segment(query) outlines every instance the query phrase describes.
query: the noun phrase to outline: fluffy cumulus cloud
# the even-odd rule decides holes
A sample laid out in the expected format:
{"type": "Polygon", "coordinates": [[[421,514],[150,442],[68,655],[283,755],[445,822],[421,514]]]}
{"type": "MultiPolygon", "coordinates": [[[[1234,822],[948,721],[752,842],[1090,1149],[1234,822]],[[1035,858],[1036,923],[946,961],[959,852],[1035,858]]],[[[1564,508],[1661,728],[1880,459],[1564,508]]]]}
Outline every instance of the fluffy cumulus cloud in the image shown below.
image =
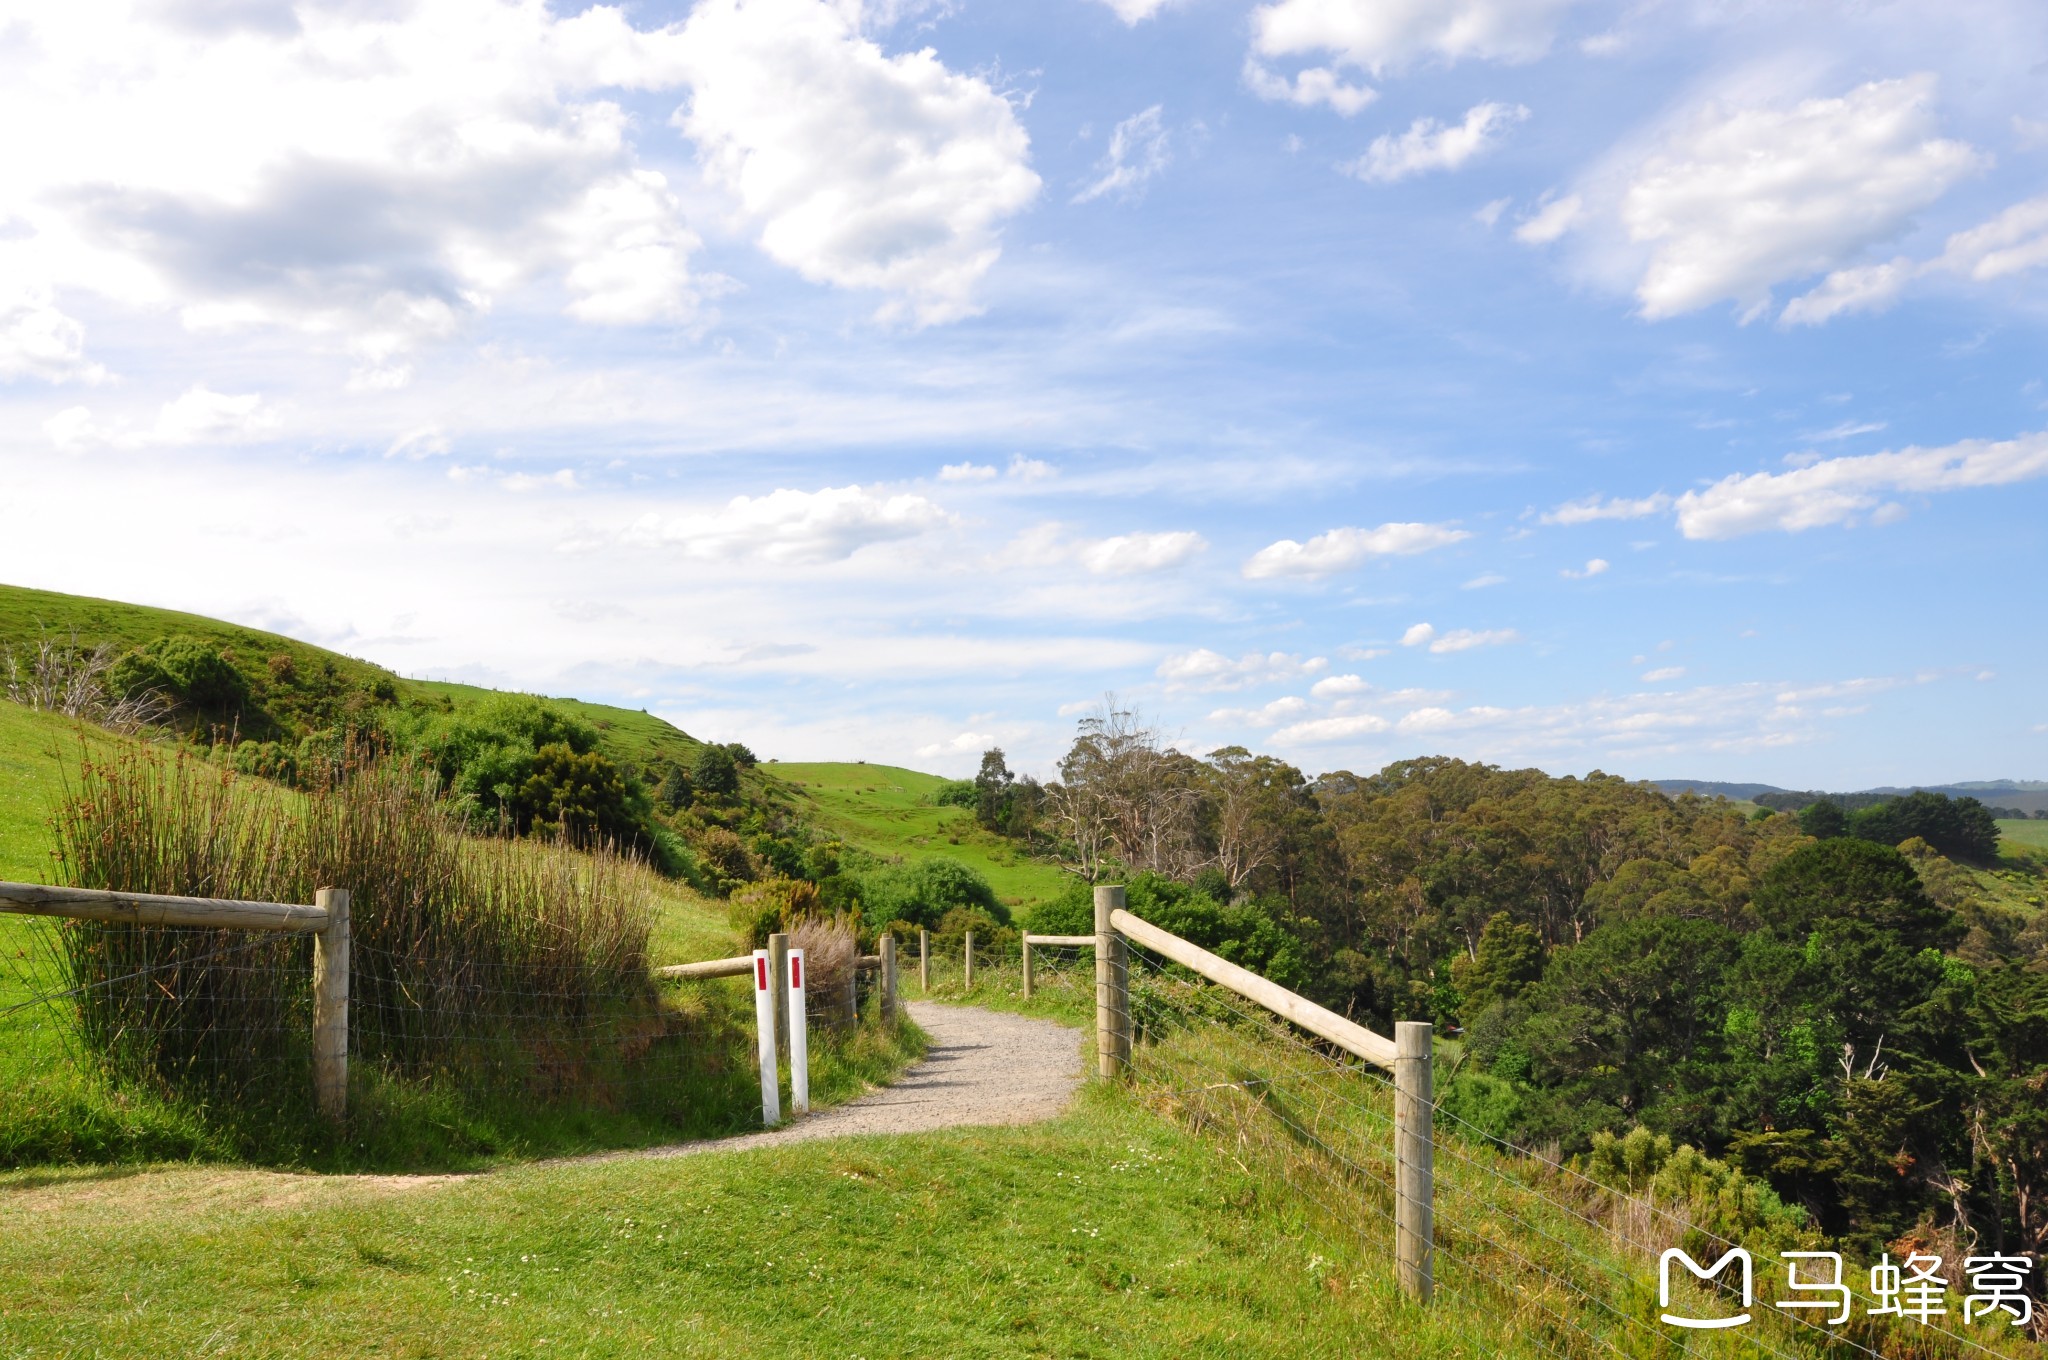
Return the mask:
{"type": "Polygon", "coordinates": [[[1118,123],[1112,133],[1108,149],[1095,169],[1096,177],[1074,196],[1074,203],[1085,203],[1109,194],[1128,199],[1138,196],[1148,182],[1164,172],[1170,161],[1169,134],[1162,121],[1162,105],[1155,104],[1118,123]]]}
{"type": "Polygon", "coordinates": [[[1815,289],[1790,301],[1779,318],[1786,325],[1817,325],[1843,314],[1881,311],[1891,306],[1916,281],[1944,275],[1980,284],[1994,282],[2048,263],[2048,196],[2040,196],[2011,206],[1984,223],[1950,236],[1940,256],[1918,262],[1902,255],[1884,263],[1852,267],[1830,272],[1815,289]]]}
{"type": "Polygon", "coordinates": [[[1602,574],[1609,570],[1611,564],[1606,559],[1594,558],[1588,560],[1582,568],[1571,568],[1563,569],[1560,574],[1567,579],[1588,579],[1602,574]]]}
{"type": "Polygon", "coordinates": [[[1447,546],[1471,537],[1470,533],[1447,525],[1397,521],[1371,529],[1342,526],[1303,542],[1283,538],[1256,553],[1244,564],[1243,573],[1249,579],[1288,577],[1316,579],[1353,568],[1374,557],[1412,555],[1447,546]]]}
{"type": "Polygon", "coordinates": [[[1900,450],[1822,460],[1781,473],[1734,474],[1705,489],[1686,493],[1675,502],[1678,526],[1688,539],[1726,539],[1767,530],[1793,531],[1849,523],[1868,515],[1883,523],[1899,514],[1885,500],[1893,494],[1924,494],[2011,484],[2048,476],[2048,433],[2036,433],[2006,441],[1971,440],[1935,448],[1910,447],[1900,450]]]}
{"type": "Polygon", "coordinates": [[[1169,656],[1158,665],[1156,674],[1166,682],[1168,690],[1208,692],[1238,690],[1266,684],[1281,683],[1320,673],[1329,666],[1326,658],[1277,652],[1248,654],[1235,658],[1204,648],[1169,656]]]}
{"type": "Polygon", "coordinates": [[[809,492],[781,489],[759,497],[737,496],[718,510],[662,522],[651,516],[635,525],[635,539],[675,545],[687,556],[704,560],[756,560],[779,564],[813,565],[842,560],[871,545],[914,538],[954,523],[951,515],[925,497],[904,493],[889,495],[852,485],[809,492]]]}
{"type": "MultiPolygon", "coordinates": [[[[1939,199],[1956,181],[1985,165],[1985,158],[1965,143],[1937,136],[1934,78],[1918,76],[1868,83],[1837,97],[1807,99],[1790,107],[1732,107],[1717,102],[1699,110],[1677,127],[1632,173],[1618,209],[1627,236],[1649,253],[1635,292],[1646,318],[1671,317],[1726,300],[1753,317],[1769,306],[1774,285],[1836,271],[1861,252],[1904,231],[1914,214],[1939,199]]],[[[1876,277],[1836,285],[1843,298],[1869,296],[1883,285],[1876,277]]]]}
{"type": "Polygon", "coordinates": [[[678,46],[693,90],[677,123],[698,143],[708,177],[729,190],[760,228],[760,245],[769,255],[814,281],[887,293],[886,316],[906,311],[920,324],[947,321],[975,313],[975,288],[1000,255],[999,226],[1035,198],[1041,182],[1028,163],[1028,137],[1010,102],[984,79],[949,71],[930,49],[890,56],[860,32],[858,5],[812,0],[703,0],[685,25],[678,46]]]}
{"type": "Polygon", "coordinates": [[[1404,632],[1401,641],[1403,646],[1412,647],[1426,646],[1432,654],[1449,654],[1482,647],[1507,644],[1519,640],[1518,632],[1512,629],[1490,630],[1458,629],[1441,633],[1430,623],[1424,622],[1413,625],[1404,632]]]}
{"type": "Polygon", "coordinates": [[[569,314],[594,323],[635,322],[689,314],[694,302],[687,259],[697,245],[662,177],[635,164],[625,113],[602,90],[660,88],[681,82],[679,36],[672,30],[637,30],[611,7],[562,18],[534,0],[424,0],[408,6],[304,5],[271,9],[201,5],[85,0],[15,12],[9,78],[0,88],[0,122],[42,130],[0,148],[0,217],[16,225],[0,243],[0,276],[30,280],[57,302],[5,327],[0,358],[26,348],[44,377],[77,368],[77,331],[50,312],[68,294],[94,293],[125,306],[175,310],[194,331],[274,325],[312,332],[356,353],[367,386],[401,384],[408,352],[524,285],[541,284],[569,314]]]}
{"type": "Polygon", "coordinates": [[[1346,172],[1368,182],[1391,183],[1425,172],[1456,170],[1495,144],[1508,128],[1530,116],[1527,107],[1490,102],[1471,107],[1462,123],[1446,126],[1431,118],[1419,118],[1401,135],[1385,134],[1375,139],[1363,156],[1343,167],[1346,172]]]}

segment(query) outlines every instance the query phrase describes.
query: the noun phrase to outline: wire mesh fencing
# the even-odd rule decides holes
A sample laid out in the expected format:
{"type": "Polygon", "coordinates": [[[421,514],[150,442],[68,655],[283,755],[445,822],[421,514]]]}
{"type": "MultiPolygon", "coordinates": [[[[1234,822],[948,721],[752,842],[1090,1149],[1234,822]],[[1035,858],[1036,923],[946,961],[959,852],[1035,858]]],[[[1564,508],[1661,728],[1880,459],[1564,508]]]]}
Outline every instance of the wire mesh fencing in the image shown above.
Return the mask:
{"type": "MultiPolygon", "coordinates": [[[[1567,1357],[1666,1356],[1880,1357],[1899,1360],[2040,1354],[2021,1329],[1996,1326],[1968,1334],[1941,1319],[1905,1324],[1860,1315],[1830,1326],[1763,1301],[1761,1286],[1817,1241],[1778,1227],[1733,1236],[1701,1225],[1691,1207],[1604,1186],[1548,1152],[1516,1146],[1446,1110],[1439,1099],[1433,1111],[1436,1305],[1493,1321],[1502,1353],[1567,1357]],[[1659,1257],[1669,1247],[1709,1263],[1738,1245],[1753,1253],[1759,1289],[1747,1325],[1689,1331],[1661,1320],[1659,1257]]],[[[1397,1200],[1393,1082],[1380,1069],[1302,1032],[1260,1007],[1131,942],[1125,979],[1132,1030],[1128,1077],[1136,1094],[1159,1112],[1228,1146],[1244,1168],[1280,1187],[1327,1231],[1382,1257],[1392,1276],[1397,1200]]],[[[1670,1308],[1701,1318],[1727,1317],[1740,1305],[1732,1275],[1700,1283],[1680,1269],[1670,1308]]]]}

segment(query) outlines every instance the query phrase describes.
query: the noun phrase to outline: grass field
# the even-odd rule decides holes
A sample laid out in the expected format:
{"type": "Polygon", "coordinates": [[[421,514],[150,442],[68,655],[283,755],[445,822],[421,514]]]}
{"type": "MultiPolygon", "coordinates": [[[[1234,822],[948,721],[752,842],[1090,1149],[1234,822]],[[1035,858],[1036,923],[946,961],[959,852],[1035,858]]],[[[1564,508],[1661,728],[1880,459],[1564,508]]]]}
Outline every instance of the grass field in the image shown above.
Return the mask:
{"type": "Polygon", "coordinates": [[[1016,910],[1057,897],[1065,878],[1053,865],[1018,852],[1014,842],[979,829],[969,808],[936,806],[935,794],[947,782],[944,777],[870,763],[779,763],[764,767],[799,793],[813,822],[851,844],[881,856],[914,859],[941,856],[956,859],[982,873],[1002,900],[1016,910]]]}
{"type": "Polygon", "coordinates": [[[2001,819],[1997,823],[2002,839],[2007,845],[2023,847],[2035,850],[2048,850],[2048,820],[2032,819],[2001,819]]]}
{"type": "Polygon", "coordinates": [[[1352,1356],[1379,1352],[1372,1340],[1398,1329],[1406,1356],[1490,1353],[1454,1313],[1423,1316],[1393,1297],[1379,1244],[1328,1240],[1213,1145],[1186,1134],[1121,1094],[1098,1089],[1069,1117],[1034,1128],[863,1138],[688,1158],[537,1167],[460,1182],[354,1184],[188,1171],[134,1177],[0,1175],[0,1202],[17,1228],[0,1241],[0,1332],[17,1355],[598,1356],[1352,1356]]]}

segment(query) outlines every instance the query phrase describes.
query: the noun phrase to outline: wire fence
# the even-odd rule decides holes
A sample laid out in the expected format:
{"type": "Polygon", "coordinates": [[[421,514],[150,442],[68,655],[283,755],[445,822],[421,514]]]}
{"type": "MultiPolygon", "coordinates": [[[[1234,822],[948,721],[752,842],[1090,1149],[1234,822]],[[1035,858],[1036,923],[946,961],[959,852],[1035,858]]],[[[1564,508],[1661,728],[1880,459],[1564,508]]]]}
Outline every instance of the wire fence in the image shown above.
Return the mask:
{"type": "MultiPolygon", "coordinates": [[[[718,1135],[760,1126],[748,980],[639,981],[630,986],[560,986],[477,968],[461,969],[359,936],[352,949],[349,1018],[349,1115],[337,1131],[313,1110],[312,943],[303,936],[0,917],[0,1165],[205,1155],[334,1164],[429,1164],[492,1156],[718,1135]]],[[[815,976],[810,1023],[826,1062],[858,1036],[861,1017],[879,1018],[879,975],[849,968],[815,976]]]]}
{"type": "MultiPolygon", "coordinates": [[[[1859,1315],[1836,1327],[1772,1306],[1759,1287],[1750,1324],[1719,1330],[1686,1331],[1660,1321],[1658,1257],[1673,1246],[1709,1264],[1731,1247],[1743,1246],[1755,1256],[1758,1286],[1786,1278],[1787,1252],[1814,1248],[1818,1242],[1774,1224],[1734,1236],[1697,1222],[1692,1208],[1602,1185],[1548,1151],[1517,1146],[1445,1109],[1440,1098],[1435,1109],[1435,1282],[1441,1305],[1495,1321],[1502,1352],[1560,1356],[1847,1357],[1917,1360],[2040,1354],[2021,1329],[1995,1324],[1968,1335],[1942,1320],[1900,1324],[1859,1315]]],[[[1194,1130],[1225,1141],[1246,1168],[1285,1183],[1296,1202],[1332,1232],[1392,1260],[1397,1196],[1392,1081],[1378,1069],[1294,1029],[1258,1006],[1131,942],[1127,978],[1133,1036],[1128,1076],[1142,1100],[1194,1130]]],[[[1694,1281],[1679,1269],[1671,1311],[1699,1318],[1726,1317],[1741,1305],[1733,1280],[1694,1281]]]]}

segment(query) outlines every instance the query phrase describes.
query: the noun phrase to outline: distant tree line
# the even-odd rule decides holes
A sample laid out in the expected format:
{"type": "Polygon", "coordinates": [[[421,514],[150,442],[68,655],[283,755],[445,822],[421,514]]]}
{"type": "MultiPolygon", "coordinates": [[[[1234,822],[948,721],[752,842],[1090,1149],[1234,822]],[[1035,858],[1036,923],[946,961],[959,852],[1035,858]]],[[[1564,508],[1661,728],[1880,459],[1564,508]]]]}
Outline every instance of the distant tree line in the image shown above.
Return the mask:
{"type": "Polygon", "coordinates": [[[1466,1041],[1467,1059],[1444,1085],[1446,1108],[1500,1134],[1589,1152],[1636,1128],[1734,1161],[1845,1240],[1888,1243],[1909,1232],[1953,1234],[1986,1248],[2039,1251],[2048,1246],[2048,928],[2039,863],[1997,859],[1996,825],[1977,801],[1914,793],[1846,810],[1829,800],[1747,816],[1727,800],[1676,796],[1597,772],[1580,780],[1433,757],[1309,778],[1290,763],[1233,746],[1199,755],[1178,750],[1136,712],[1111,703],[1082,721],[1054,779],[1027,787],[992,750],[975,785],[977,815],[1073,871],[1075,893],[1038,910],[1031,924],[1063,932],[1086,928],[1087,883],[1126,881],[1133,910],[1363,1020],[1427,1019],[1466,1041]]]}

